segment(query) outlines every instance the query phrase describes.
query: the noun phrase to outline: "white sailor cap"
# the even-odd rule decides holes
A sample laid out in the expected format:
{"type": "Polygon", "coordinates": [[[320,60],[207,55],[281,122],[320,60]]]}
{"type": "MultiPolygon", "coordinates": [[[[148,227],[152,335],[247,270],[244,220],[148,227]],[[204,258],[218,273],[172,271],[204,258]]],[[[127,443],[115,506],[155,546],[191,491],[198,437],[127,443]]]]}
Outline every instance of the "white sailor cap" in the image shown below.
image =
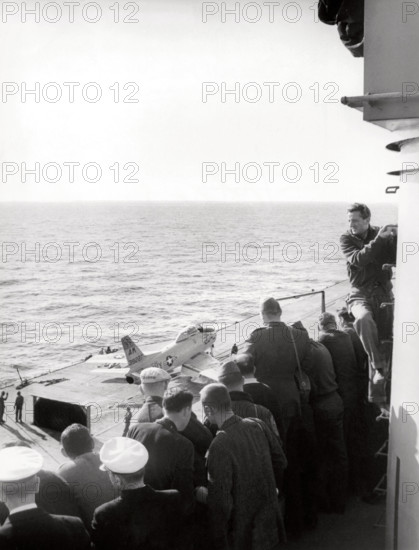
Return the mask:
{"type": "Polygon", "coordinates": [[[20,481],[31,477],[38,473],[41,469],[43,464],[43,458],[40,453],[30,448],[17,446],[0,449],[0,482],[20,481]]]}
{"type": "Polygon", "coordinates": [[[170,375],[164,370],[160,368],[156,367],[149,367],[141,371],[139,375],[142,383],[151,383],[165,381],[171,379],[170,375]]]}
{"type": "Polygon", "coordinates": [[[149,455],[145,446],[141,443],[132,439],[124,437],[114,437],[106,442],[100,450],[100,458],[102,462],[101,470],[110,470],[115,473],[128,474],[136,472],[144,467],[148,461],[149,455]]]}

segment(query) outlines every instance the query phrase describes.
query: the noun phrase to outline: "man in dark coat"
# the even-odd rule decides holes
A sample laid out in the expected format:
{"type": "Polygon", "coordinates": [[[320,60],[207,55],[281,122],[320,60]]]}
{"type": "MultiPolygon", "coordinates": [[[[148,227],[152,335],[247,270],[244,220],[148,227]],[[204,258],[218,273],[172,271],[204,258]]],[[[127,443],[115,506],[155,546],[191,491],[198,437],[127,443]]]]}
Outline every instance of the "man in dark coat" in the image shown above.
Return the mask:
{"type": "Polygon", "coordinates": [[[163,400],[164,417],[152,423],[136,423],[129,430],[128,437],[141,442],[146,448],[150,457],[145,469],[145,483],[158,490],[177,489],[181,495],[185,514],[192,513],[194,505],[194,487],[193,482],[194,448],[192,443],[178,432],[185,429],[190,420],[193,395],[185,391],[180,391],[173,394],[168,393],[163,400]],[[165,404],[169,400],[169,409],[165,409],[165,404]]]}
{"type": "Polygon", "coordinates": [[[42,466],[43,458],[37,451],[24,447],[15,446],[0,450],[0,485],[1,497],[5,502],[10,512],[9,516],[0,528],[0,549],[5,550],[38,550],[42,548],[57,548],[61,550],[72,550],[76,549],[85,550],[90,549],[90,540],[81,520],[75,517],[55,515],[50,515],[36,505],[35,496],[39,489],[39,479],[37,475],[42,466]]]}
{"type": "Polygon", "coordinates": [[[107,474],[100,470],[100,457],[94,450],[94,440],[86,427],[80,424],[74,423],[67,427],[61,434],[62,453],[71,460],[61,465],[58,471],[59,475],[67,481],[75,497],[81,512],[83,521],[87,529],[90,529],[94,510],[98,506],[115,498],[114,488],[107,474]]]}
{"type": "Polygon", "coordinates": [[[337,329],[336,319],[332,314],[325,312],[319,317],[319,340],[328,350],[331,356],[338,386],[338,391],[342,399],[344,408],[343,424],[345,441],[349,462],[349,472],[350,486],[357,490],[362,464],[361,457],[365,454],[366,442],[366,428],[362,411],[362,379],[358,370],[355,354],[350,336],[344,332],[337,329]]]}
{"type": "Polygon", "coordinates": [[[357,407],[362,396],[362,388],[361,377],[358,368],[354,350],[350,336],[337,328],[336,320],[333,314],[326,312],[319,316],[319,336],[318,341],[324,345],[328,350],[332,358],[339,393],[342,398],[345,409],[352,409],[357,407]]]}
{"type": "Polygon", "coordinates": [[[371,369],[370,376],[371,381],[369,395],[369,400],[385,410],[387,401],[385,389],[385,380],[388,373],[388,363],[389,359],[383,351],[379,341],[383,336],[388,337],[392,332],[393,311],[391,307],[380,307],[385,303],[391,303],[393,299],[391,277],[391,272],[383,269],[384,264],[395,264],[397,251],[397,227],[393,225],[387,225],[381,228],[370,225],[371,213],[369,209],[365,204],[355,203],[348,208],[349,230],[339,238],[341,249],[347,260],[347,267],[351,290],[347,300],[348,308],[355,318],[354,327],[359,336],[368,355],[371,369]]]}
{"type": "Polygon", "coordinates": [[[127,406],[129,407],[126,407],[126,412],[124,418],[124,428],[122,436],[124,437],[127,435],[130,425],[132,417],[132,414],[131,407],[127,406]]]}
{"type": "Polygon", "coordinates": [[[289,466],[285,476],[285,487],[286,509],[285,519],[288,532],[296,535],[300,534],[303,528],[303,497],[300,483],[301,459],[299,444],[301,429],[301,408],[300,395],[295,378],[298,371],[297,353],[302,370],[309,375],[311,368],[311,349],[307,332],[289,326],[281,321],[282,312],[279,302],[273,298],[268,298],[261,303],[261,317],[265,327],[259,328],[253,331],[248,340],[244,352],[249,353],[254,357],[256,368],[255,375],[258,381],[268,385],[272,389],[280,404],[285,436],[284,444],[289,462],[289,466]]]}
{"type": "Polygon", "coordinates": [[[322,343],[310,340],[312,348],[313,366],[311,377],[312,386],[311,395],[311,402],[316,430],[319,455],[319,467],[318,490],[320,500],[319,504],[322,511],[343,513],[345,507],[347,484],[347,474],[348,468],[346,447],[344,437],[343,423],[344,409],[342,399],[337,391],[338,387],[332,359],[329,351],[322,343]]]}
{"type": "Polygon", "coordinates": [[[5,409],[5,402],[8,398],[8,393],[7,393],[4,391],[2,391],[0,395],[0,423],[3,423],[4,421],[3,417],[5,409]]]}
{"type": "Polygon", "coordinates": [[[367,401],[368,393],[369,372],[368,365],[368,357],[361,340],[354,328],[353,323],[354,319],[345,307],[338,311],[338,317],[340,329],[350,335],[355,354],[359,372],[362,379],[363,393],[363,398],[367,401]]]}
{"type": "Polygon", "coordinates": [[[266,326],[254,330],[247,341],[244,352],[253,355],[256,367],[255,375],[258,381],[267,384],[273,391],[279,401],[286,435],[290,426],[300,414],[300,399],[299,392],[295,379],[298,366],[296,355],[297,352],[302,369],[308,374],[311,366],[311,350],[307,333],[293,328],[281,321],[282,311],[278,302],[273,298],[269,298],[261,303],[261,313],[262,321],[266,326]]]}
{"type": "Polygon", "coordinates": [[[255,403],[250,395],[243,390],[244,382],[244,378],[238,366],[235,361],[229,361],[220,366],[218,373],[218,381],[226,386],[229,392],[233,413],[242,418],[257,418],[263,421],[273,432],[279,438],[279,431],[272,414],[267,408],[262,405],[255,403]]]}
{"type": "Polygon", "coordinates": [[[170,375],[163,369],[156,367],[148,367],[140,372],[141,387],[140,387],[141,391],[146,398],[144,403],[137,413],[136,412],[132,418],[132,424],[139,422],[152,422],[163,417],[162,404],[163,397],[166,390],[171,379],[170,375]]]}
{"type": "MultiPolygon", "coordinates": [[[[142,392],[147,397],[143,405],[133,418],[132,423],[154,422],[163,418],[163,398],[168,386],[170,379],[170,375],[162,369],[155,367],[150,367],[141,371],[140,375],[142,392]]],[[[201,423],[192,411],[191,416],[186,428],[178,432],[191,441],[194,447],[194,486],[206,484],[206,479],[205,456],[213,437],[209,429],[201,423]]]]}
{"type": "Polygon", "coordinates": [[[100,452],[100,457],[104,468],[108,470],[109,476],[116,489],[121,490],[120,497],[97,508],[94,514],[92,525],[92,539],[97,550],[139,550],[145,548],[149,550],[182,550],[181,540],[178,535],[181,519],[179,512],[181,505],[179,492],[174,490],[157,491],[144,483],[144,469],[147,463],[149,455],[144,445],[134,440],[121,437],[115,437],[105,443],[100,452]]]}
{"type": "Polygon", "coordinates": [[[234,414],[231,408],[231,399],[224,384],[211,384],[201,389],[201,400],[205,414],[211,422],[218,426],[219,430],[208,451],[208,488],[205,492],[211,529],[213,538],[214,550],[277,550],[284,535],[276,488],[281,482],[282,474],[287,462],[277,439],[261,420],[255,419],[241,419],[234,414]]]}
{"type": "Polygon", "coordinates": [[[279,432],[282,441],[284,441],[284,431],[280,405],[277,398],[271,388],[267,385],[258,381],[255,377],[255,367],[253,355],[246,353],[245,354],[241,354],[236,357],[236,363],[244,379],[243,391],[249,394],[252,398],[254,402],[267,408],[272,414],[279,432]]]}
{"type": "MultiPolygon", "coordinates": [[[[35,496],[35,504],[50,514],[70,516],[82,517],[81,511],[78,506],[76,498],[70,486],[65,480],[55,473],[49,470],[41,469],[37,474],[39,481],[39,489],[35,496]]],[[[22,447],[31,448],[30,444],[23,441],[18,440],[5,444],[2,448],[16,447],[22,447]]],[[[0,526],[9,514],[9,511],[4,503],[0,501],[0,526]]]]}
{"type": "Polygon", "coordinates": [[[15,421],[18,422],[22,423],[22,414],[24,399],[20,391],[18,391],[14,406],[15,412],[15,421]]]}

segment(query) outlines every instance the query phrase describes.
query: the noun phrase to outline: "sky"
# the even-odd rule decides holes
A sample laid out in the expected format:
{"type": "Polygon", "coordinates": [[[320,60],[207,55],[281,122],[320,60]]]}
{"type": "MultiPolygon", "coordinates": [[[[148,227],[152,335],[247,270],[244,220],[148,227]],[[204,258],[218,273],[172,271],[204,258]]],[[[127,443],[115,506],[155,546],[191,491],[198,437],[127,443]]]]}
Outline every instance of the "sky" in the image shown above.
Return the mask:
{"type": "MultiPolygon", "coordinates": [[[[385,187],[399,183],[385,173],[400,167],[394,153],[385,150],[385,145],[394,139],[387,130],[362,122],[362,114],[341,104],[340,97],[363,94],[363,59],[353,58],[340,42],[336,28],[316,22],[315,1],[283,2],[202,2],[195,0],[149,0],[137,2],[75,2],[72,16],[67,2],[39,3],[39,23],[31,13],[24,14],[24,3],[2,3],[0,43],[1,89],[0,115],[1,201],[166,200],[257,201],[394,201],[395,196],[385,195],[385,187]],[[238,5],[236,16],[224,13],[238,5]],[[39,95],[27,93],[39,85],[39,95]]],[[[26,2],[26,8],[35,8],[35,2],[26,2]]]]}

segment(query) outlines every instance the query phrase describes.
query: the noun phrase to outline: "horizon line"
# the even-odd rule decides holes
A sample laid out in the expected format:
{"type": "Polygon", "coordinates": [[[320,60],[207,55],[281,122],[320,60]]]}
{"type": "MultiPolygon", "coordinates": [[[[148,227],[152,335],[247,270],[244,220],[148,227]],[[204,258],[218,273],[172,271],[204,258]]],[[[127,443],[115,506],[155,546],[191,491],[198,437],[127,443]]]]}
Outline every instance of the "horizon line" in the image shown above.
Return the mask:
{"type": "MultiPolygon", "coordinates": [[[[223,203],[233,204],[274,203],[297,203],[307,204],[311,203],[336,204],[350,204],[353,202],[362,202],[364,201],[328,200],[323,199],[319,200],[310,199],[304,200],[296,200],[288,199],[284,200],[276,199],[262,200],[264,199],[246,200],[225,200],[187,199],[151,199],[147,200],[141,199],[76,199],[72,200],[0,200],[0,205],[9,204],[57,204],[92,203],[210,203],[214,204],[223,203]]],[[[391,203],[397,205],[397,201],[382,201],[384,200],[375,201],[367,200],[368,203],[379,204],[387,204],[391,203]]]]}

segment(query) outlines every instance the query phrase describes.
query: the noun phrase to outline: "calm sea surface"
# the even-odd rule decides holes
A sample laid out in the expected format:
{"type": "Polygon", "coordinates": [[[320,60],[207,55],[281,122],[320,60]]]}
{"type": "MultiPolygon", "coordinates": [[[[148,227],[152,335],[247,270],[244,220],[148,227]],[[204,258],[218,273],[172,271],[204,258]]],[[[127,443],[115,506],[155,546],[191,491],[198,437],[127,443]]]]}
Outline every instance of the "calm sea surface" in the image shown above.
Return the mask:
{"type": "MultiPolygon", "coordinates": [[[[223,203],[108,203],[32,204],[0,204],[0,231],[2,246],[1,277],[2,303],[1,312],[0,383],[16,378],[16,364],[25,376],[75,363],[104,346],[118,347],[123,334],[131,334],[139,344],[171,339],[182,327],[195,322],[233,322],[256,313],[260,296],[273,295],[277,297],[322,288],[346,278],[345,262],[338,248],[339,235],[346,230],[346,204],[300,203],[245,204],[223,203]]],[[[370,205],[373,212],[373,224],[396,223],[397,217],[396,206],[370,205]]]]}

